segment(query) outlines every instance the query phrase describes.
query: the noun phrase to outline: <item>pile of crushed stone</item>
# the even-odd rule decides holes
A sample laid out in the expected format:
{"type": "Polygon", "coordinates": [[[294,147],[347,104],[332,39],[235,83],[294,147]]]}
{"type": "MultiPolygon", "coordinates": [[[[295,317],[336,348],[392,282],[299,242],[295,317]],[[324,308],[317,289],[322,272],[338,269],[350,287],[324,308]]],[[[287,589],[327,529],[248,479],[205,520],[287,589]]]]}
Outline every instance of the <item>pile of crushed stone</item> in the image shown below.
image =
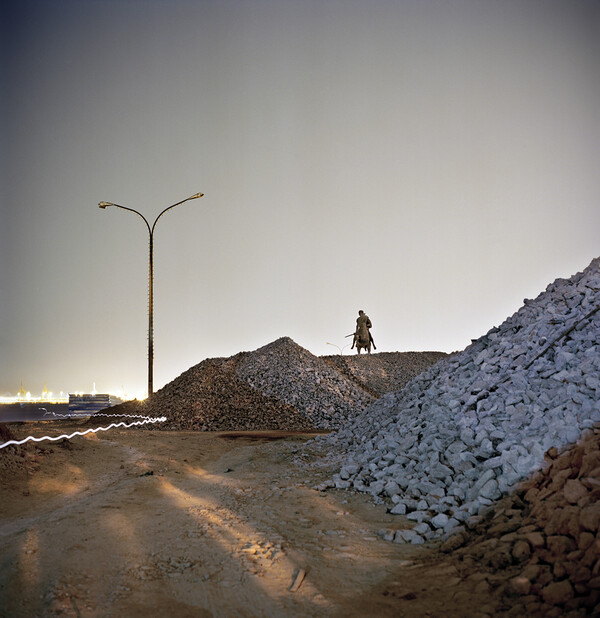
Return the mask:
{"type": "Polygon", "coordinates": [[[167,416],[167,422],[161,426],[154,426],[153,429],[172,429],[205,431],[224,430],[259,430],[267,427],[274,430],[308,430],[312,428],[311,422],[295,408],[275,398],[265,395],[238,378],[236,371],[244,353],[242,353],[230,358],[208,359],[182,373],[179,377],[155,393],[152,397],[138,405],[145,414],[151,416],[167,416]]]}
{"type": "Polygon", "coordinates": [[[294,342],[288,337],[283,337],[248,354],[243,355],[238,366],[236,373],[239,378],[260,392],[292,406],[313,422],[314,428],[327,429],[338,428],[351,420],[376,398],[325,362],[294,342]]]}
{"type": "Polygon", "coordinates": [[[557,448],[551,448],[546,455],[545,468],[518,486],[517,490],[500,501],[466,531],[450,536],[439,550],[452,556],[467,572],[476,564],[482,573],[491,572],[499,586],[498,592],[513,609],[508,615],[529,616],[600,615],[600,425],[591,430],[586,430],[580,442],[559,455],[557,448]]]}
{"type": "Polygon", "coordinates": [[[361,359],[340,356],[341,363],[331,362],[331,357],[319,358],[286,336],[251,352],[242,352],[229,358],[208,359],[189,369],[143,402],[127,402],[111,409],[112,413],[132,414],[137,413],[153,416],[166,416],[168,421],[161,426],[152,426],[147,429],[173,429],[206,431],[257,430],[327,430],[339,428],[351,422],[387,388],[401,388],[415,374],[438,360],[444,353],[429,352],[389,353],[383,360],[381,354],[363,355],[361,359]]]}
{"type": "Polygon", "coordinates": [[[322,359],[369,393],[378,398],[384,394],[399,390],[415,377],[443,358],[447,357],[447,353],[434,351],[427,351],[423,352],[382,352],[374,354],[322,356],[322,359]]]}
{"type": "Polygon", "coordinates": [[[463,351],[442,360],[410,382],[401,392],[389,393],[364,410],[351,425],[321,439],[330,450],[348,453],[345,464],[334,478],[322,487],[355,488],[392,503],[391,513],[404,515],[416,524],[412,530],[398,531],[396,542],[419,543],[464,529],[467,520],[490,506],[516,484],[543,465],[545,452],[552,447],[562,448],[576,441],[584,430],[600,420],[600,258],[596,259],[583,271],[566,280],[558,279],[534,300],[526,300],[519,311],[463,351]]]}

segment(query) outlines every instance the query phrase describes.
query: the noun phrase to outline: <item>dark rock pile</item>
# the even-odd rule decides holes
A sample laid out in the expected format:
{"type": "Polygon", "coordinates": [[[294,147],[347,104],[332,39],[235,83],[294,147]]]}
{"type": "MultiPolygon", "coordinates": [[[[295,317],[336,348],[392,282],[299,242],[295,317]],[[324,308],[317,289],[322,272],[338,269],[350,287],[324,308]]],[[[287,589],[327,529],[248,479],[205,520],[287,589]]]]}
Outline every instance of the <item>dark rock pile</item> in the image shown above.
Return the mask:
{"type": "Polygon", "coordinates": [[[516,491],[502,500],[469,530],[450,536],[440,549],[450,553],[467,567],[478,565],[481,569],[504,575],[504,584],[501,591],[513,607],[512,615],[542,616],[585,615],[600,615],[600,426],[588,431],[580,442],[560,455],[555,447],[546,452],[546,467],[521,484],[516,491]]]}
{"type": "Polygon", "coordinates": [[[286,336],[252,352],[243,352],[229,358],[208,359],[189,369],[143,402],[127,402],[111,409],[112,413],[166,416],[168,422],[148,429],[174,429],[211,431],[232,430],[324,430],[338,428],[350,422],[388,388],[400,388],[413,375],[435,362],[445,354],[436,352],[365,355],[361,358],[345,357],[332,361],[332,357],[318,358],[286,336]]]}
{"type": "Polygon", "coordinates": [[[383,352],[369,355],[365,354],[344,356],[338,355],[320,357],[326,362],[361,387],[378,398],[383,394],[400,390],[411,380],[447,355],[442,352],[426,351],[424,352],[383,352]]]}
{"type": "Polygon", "coordinates": [[[267,395],[293,406],[312,422],[315,428],[326,429],[337,428],[355,417],[368,405],[374,401],[374,397],[325,362],[297,344],[287,337],[283,337],[241,358],[236,372],[238,376],[253,388],[267,395]]]}
{"type": "Polygon", "coordinates": [[[236,371],[245,353],[242,353],[230,358],[208,359],[191,368],[161,389],[139,406],[149,416],[165,415],[167,420],[166,424],[154,428],[210,431],[215,430],[258,430],[262,429],[285,430],[307,430],[312,428],[311,422],[294,407],[255,389],[239,378],[236,371]]]}

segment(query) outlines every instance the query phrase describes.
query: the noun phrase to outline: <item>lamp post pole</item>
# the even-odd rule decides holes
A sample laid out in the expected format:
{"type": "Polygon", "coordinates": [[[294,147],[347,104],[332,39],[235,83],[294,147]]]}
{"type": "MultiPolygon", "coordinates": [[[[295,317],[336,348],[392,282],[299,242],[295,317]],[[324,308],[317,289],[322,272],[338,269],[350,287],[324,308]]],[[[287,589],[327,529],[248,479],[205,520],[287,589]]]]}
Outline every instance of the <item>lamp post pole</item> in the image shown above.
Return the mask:
{"type": "Polygon", "coordinates": [[[154,230],[157,222],[162,215],[169,210],[179,205],[191,200],[201,198],[204,193],[198,193],[164,209],[156,218],[151,227],[145,216],[136,210],[114,203],[101,201],[98,206],[103,209],[107,207],[112,206],[135,213],[143,219],[147,227],[149,235],[149,298],[148,321],[148,386],[147,393],[149,397],[153,392],[153,359],[154,355],[153,334],[153,242],[154,230]]]}

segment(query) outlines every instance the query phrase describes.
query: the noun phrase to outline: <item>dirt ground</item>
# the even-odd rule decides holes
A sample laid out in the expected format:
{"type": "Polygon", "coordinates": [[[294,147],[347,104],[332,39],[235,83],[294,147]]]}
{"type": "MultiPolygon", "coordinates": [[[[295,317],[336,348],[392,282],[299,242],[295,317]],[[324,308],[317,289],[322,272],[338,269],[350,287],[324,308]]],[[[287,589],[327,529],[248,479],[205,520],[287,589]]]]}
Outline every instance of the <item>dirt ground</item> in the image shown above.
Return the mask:
{"type": "MultiPolygon", "coordinates": [[[[221,433],[150,431],[131,428],[86,435],[62,443],[45,441],[29,448],[20,463],[0,469],[0,616],[195,616],[269,616],[430,616],[461,617],[498,615],[502,613],[492,593],[494,582],[475,568],[467,571],[432,547],[393,544],[378,537],[378,530],[411,527],[407,519],[387,513],[385,505],[375,505],[369,496],[341,491],[320,492],[312,488],[336,471],[311,447],[310,434],[270,433],[221,433]]],[[[77,424],[30,423],[10,427],[15,437],[74,431],[77,424]]]]}

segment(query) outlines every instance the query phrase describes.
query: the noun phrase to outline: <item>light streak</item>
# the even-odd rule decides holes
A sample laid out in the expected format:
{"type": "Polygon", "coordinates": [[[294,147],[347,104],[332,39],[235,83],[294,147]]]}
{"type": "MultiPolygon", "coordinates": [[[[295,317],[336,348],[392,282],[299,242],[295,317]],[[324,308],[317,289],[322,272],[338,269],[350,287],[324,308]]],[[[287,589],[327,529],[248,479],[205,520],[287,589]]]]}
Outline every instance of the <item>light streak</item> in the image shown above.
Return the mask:
{"type": "Polygon", "coordinates": [[[4,448],[11,445],[20,445],[30,441],[40,442],[45,440],[56,441],[63,439],[70,439],[76,436],[84,436],[89,433],[95,433],[101,431],[106,431],[112,428],[122,427],[127,428],[143,425],[149,423],[165,422],[168,418],[164,417],[160,417],[154,418],[146,417],[142,420],[133,422],[128,424],[124,422],[117,423],[113,423],[106,427],[91,428],[83,432],[76,431],[70,434],[63,434],[59,436],[44,436],[39,438],[32,436],[28,436],[22,440],[11,440],[0,445],[0,449],[4,448]]]}
{"type": "MultiPolygon", "coordinates": [[[[62,414],[51,411],[49,412],[46,410],[43,416],[50,414],[56,417],[65,418],[92,418],[100,416],[108,417],[129,418],[137,418],[146,419],[151,418],[144,415],[111,414],[104,413],[100,412],[95,412],[92,414],[86,414],[85,412],[79,413],[75,412],[75,413],[62,414]]],[[[166,417],[160,417],[163,418],[166,420],[166,417]]],[[[46,408],[39,408],[42,409],[46,408]]]]}

